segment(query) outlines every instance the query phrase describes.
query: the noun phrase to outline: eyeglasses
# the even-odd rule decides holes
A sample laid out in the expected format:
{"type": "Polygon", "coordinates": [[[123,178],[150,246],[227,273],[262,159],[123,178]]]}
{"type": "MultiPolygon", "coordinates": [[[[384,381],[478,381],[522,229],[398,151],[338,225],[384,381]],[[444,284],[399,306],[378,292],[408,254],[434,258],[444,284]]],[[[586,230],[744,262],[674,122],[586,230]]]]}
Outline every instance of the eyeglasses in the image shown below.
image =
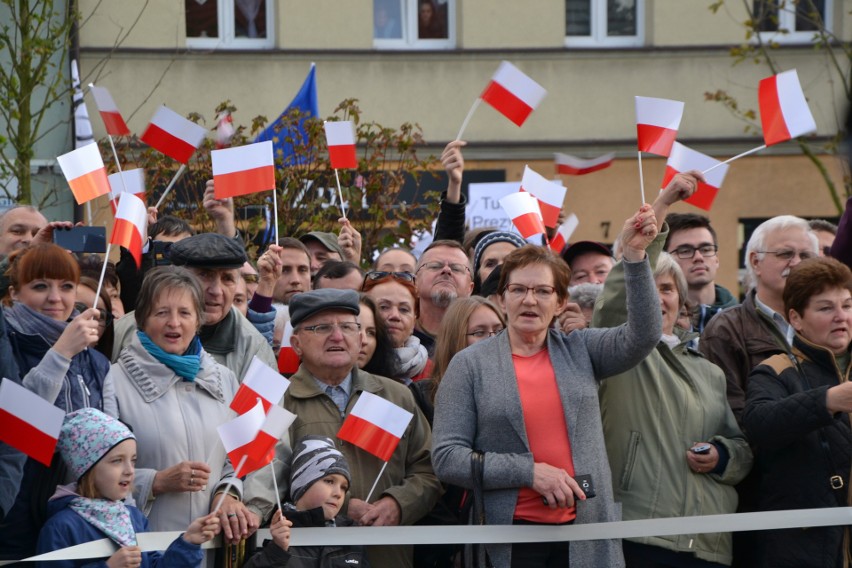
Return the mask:
{"type": "Polygon", "coordinates": [[[718,250],[718,246],[714,244],[703,244],[697,247],[690,245],[683,245],[673,250],[672,253],[681,259],[689,259],[693,258],[696,250],[700,253],[703,258],[712,257],[716,255],[718,250]]]}
{"type": "Polygon", "coordinates": [[[418,268],[418,270],[425,269],[430,272],[438,272],[443,270],[445,266],[449,266],[452,273],[458,275],[463,275],[466,271],[470,273],[470,268],[464,264],[458,263],[454,263],[435,261],[425,263],[418,268]]]}
{"type": "Polygon", "coordinates": [[[258,283],[259,283],[259,276],[258,274],[246,273],[241,273],[241,275],[244,281],[249,284],[258,283]]]}
{"type": "Polygon", "coordinates": [[[817,254],[810,250],[798,251],[786,249],[775,251],[755,251],[762,254],[771,254],[781,261],[788,262],[797,256],[802,260],[806,260],[815,257],[817,254]]]}
{"type": "Polygon", "coordinates": [[[376,271],[370,271],[365,276],[365,282],[368,280],[378,280],[390,276],[396,279],[412,282],[415,282],[415,275],[409,272],[398,272],[376,271]]]}
{"type": "Polygon", "coordinates": [[[500,328],[491,330],[481,329],[477,329],[472,332],[467,333],[464,335],[474,337],[477,339],[482,339],[488,337],[492,337],[505,329],[501,326],[500,328]]]}
{"type": "Polygon", "coordinates": [[[319,324],[311,326],[302,327],[301,329],[310,332],[319,337],[326,337],[330,335],[335,328],[339,329],[343,335],[352,336],[360,334],[361,324],[354,322],[341,322],[339,323],[331,323],[319,324]]]}
{"type": "MultiPolygon", "coordinates": [[[[113,319],[112,314],[100,308],[97,308],[98,312],[98,320],[99,324],[105,325],[113,319]]],[[[91,308],[92,307],[81,302],[75,303],[75,308],[78,312],[82,313],[91,308]]]]}
{"type": "Polygon", "coordinates": [[[539,300],[549,300],[556,290],[555,287],[547,285],[538,285],[533,287],[529,287],[521,284],[508,284],[506,287],[506,291],[512,298],[520,299],[525,298],[528,292],[532,291],[535,298],[539,300]]]}

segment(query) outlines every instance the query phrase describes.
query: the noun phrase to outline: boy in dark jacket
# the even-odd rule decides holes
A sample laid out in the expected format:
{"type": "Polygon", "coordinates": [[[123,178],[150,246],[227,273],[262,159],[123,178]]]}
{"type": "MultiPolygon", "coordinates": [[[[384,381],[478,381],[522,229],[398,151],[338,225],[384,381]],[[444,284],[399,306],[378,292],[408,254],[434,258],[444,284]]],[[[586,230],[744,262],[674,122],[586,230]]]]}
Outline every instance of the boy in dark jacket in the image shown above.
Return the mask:
{"type": "Polygon", "coordinates": [[[292,454],[290,485],[291,502],[283,505],[283,515],[281,510],[274,512],[270,529],[272,540],[266,542],[262,551],[249,559],[244,568],[339,568],[370,568],[362,546],[330,546],[290,547],[290,527],[321,527],[352,526],[355,522],[340,514],[351,479],[347,462],[332,440],[321,436],[306,436],[299,441],[292,454]]]}

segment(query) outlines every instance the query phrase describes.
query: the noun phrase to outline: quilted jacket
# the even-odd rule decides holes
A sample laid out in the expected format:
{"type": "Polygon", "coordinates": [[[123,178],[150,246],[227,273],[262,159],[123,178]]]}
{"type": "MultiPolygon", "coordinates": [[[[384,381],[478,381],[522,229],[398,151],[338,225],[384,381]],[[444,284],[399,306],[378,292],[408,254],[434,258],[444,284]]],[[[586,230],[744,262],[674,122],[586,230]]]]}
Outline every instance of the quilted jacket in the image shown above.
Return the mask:
{"type": "MultiPolygon", "coordinates": [[[[849,415],[844,413],[830,414],[826,407],[826,394],[829,388],[849,379],[850,365],[841,372],[832,353],[796,335],[793,350],[796,364],[788,355],[775,355],[757,366],[749,377],[746,406],[743,415],[745,431],[755,449],[755,464],[760,480],[757,498],[760,511],[845,506],[848,500],[850,469],[852,462],[852,432],[849,415]],[[843,484],[838,490],[831,487],[843,484]]],[[[842,567],[843,527],[816,528],[763,531],[759,533],[763,567],[842,567]]]]}

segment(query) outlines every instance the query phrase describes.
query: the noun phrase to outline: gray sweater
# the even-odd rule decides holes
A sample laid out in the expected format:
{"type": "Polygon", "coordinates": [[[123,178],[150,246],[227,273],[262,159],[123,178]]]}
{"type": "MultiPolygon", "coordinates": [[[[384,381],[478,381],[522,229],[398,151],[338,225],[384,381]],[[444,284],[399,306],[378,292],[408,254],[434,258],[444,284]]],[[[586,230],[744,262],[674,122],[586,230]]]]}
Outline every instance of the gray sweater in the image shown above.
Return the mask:
{"type": "MultiPolygon", "coordinates": [[[[508,333],[504,332],[461,351],[454,357],[440,385],[436,399],[433,438],[433,467],[441,481],[471,488],[471,450],[484,452],[485,510],[488,524],[511,524],[519,488],[532,486],[534,459],[529,449],[509,341],[508,333]]],[[[625,264],[628,314],[627,324],[612,329],[582,329],[568,335],[552,330],[548,333],[547,346],[556,376],[570,440],[576,474],[591,474],[598,496],[577,504],[576,524],[621,520],[620,506],[614,502],[610,470],[606,454],[598,402],[598,381],[633,368],[653,350],[661,334],[661,313],[648,260],[625,264]]],[[[597,540],[571,542],[570,567],[624,566],[619,540],[597,540]]],[[[510,567],[511,544],[496,544],[485,547],[495,568],[510,567]]]]}

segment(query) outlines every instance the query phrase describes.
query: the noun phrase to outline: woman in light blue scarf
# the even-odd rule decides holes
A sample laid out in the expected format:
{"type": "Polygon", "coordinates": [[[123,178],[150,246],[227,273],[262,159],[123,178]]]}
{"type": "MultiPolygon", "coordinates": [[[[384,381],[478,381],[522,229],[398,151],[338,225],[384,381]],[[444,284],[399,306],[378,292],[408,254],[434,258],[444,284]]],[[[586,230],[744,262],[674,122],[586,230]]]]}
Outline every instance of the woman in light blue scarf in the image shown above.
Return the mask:
{"type": "MultiPolygon", "coordinates": [[[[217,363],[202,347],[197,333],[203,323],[204,309],[202,288],[196,277],[184,268],[167,266],[150,270],[143,282],[134,312],[124,317],[135,317],[138,332],[120,353],[109,372],[114,379],[121,419],[132,427],[139,441],[134,496],[138,506],[146,513],[152,530],[161,531],[181,530],[195,518],[209,510],[220,488],[234,472],[219,441],[216,428],[236,416],[229,407],[239,384],[232,371],[217,363]]],[[[224,523],[233,521],[239,531],[252,520],[241,502],[241,483],[236,479],[234,489],[221,507],[220,519],[224,523]]]]}

